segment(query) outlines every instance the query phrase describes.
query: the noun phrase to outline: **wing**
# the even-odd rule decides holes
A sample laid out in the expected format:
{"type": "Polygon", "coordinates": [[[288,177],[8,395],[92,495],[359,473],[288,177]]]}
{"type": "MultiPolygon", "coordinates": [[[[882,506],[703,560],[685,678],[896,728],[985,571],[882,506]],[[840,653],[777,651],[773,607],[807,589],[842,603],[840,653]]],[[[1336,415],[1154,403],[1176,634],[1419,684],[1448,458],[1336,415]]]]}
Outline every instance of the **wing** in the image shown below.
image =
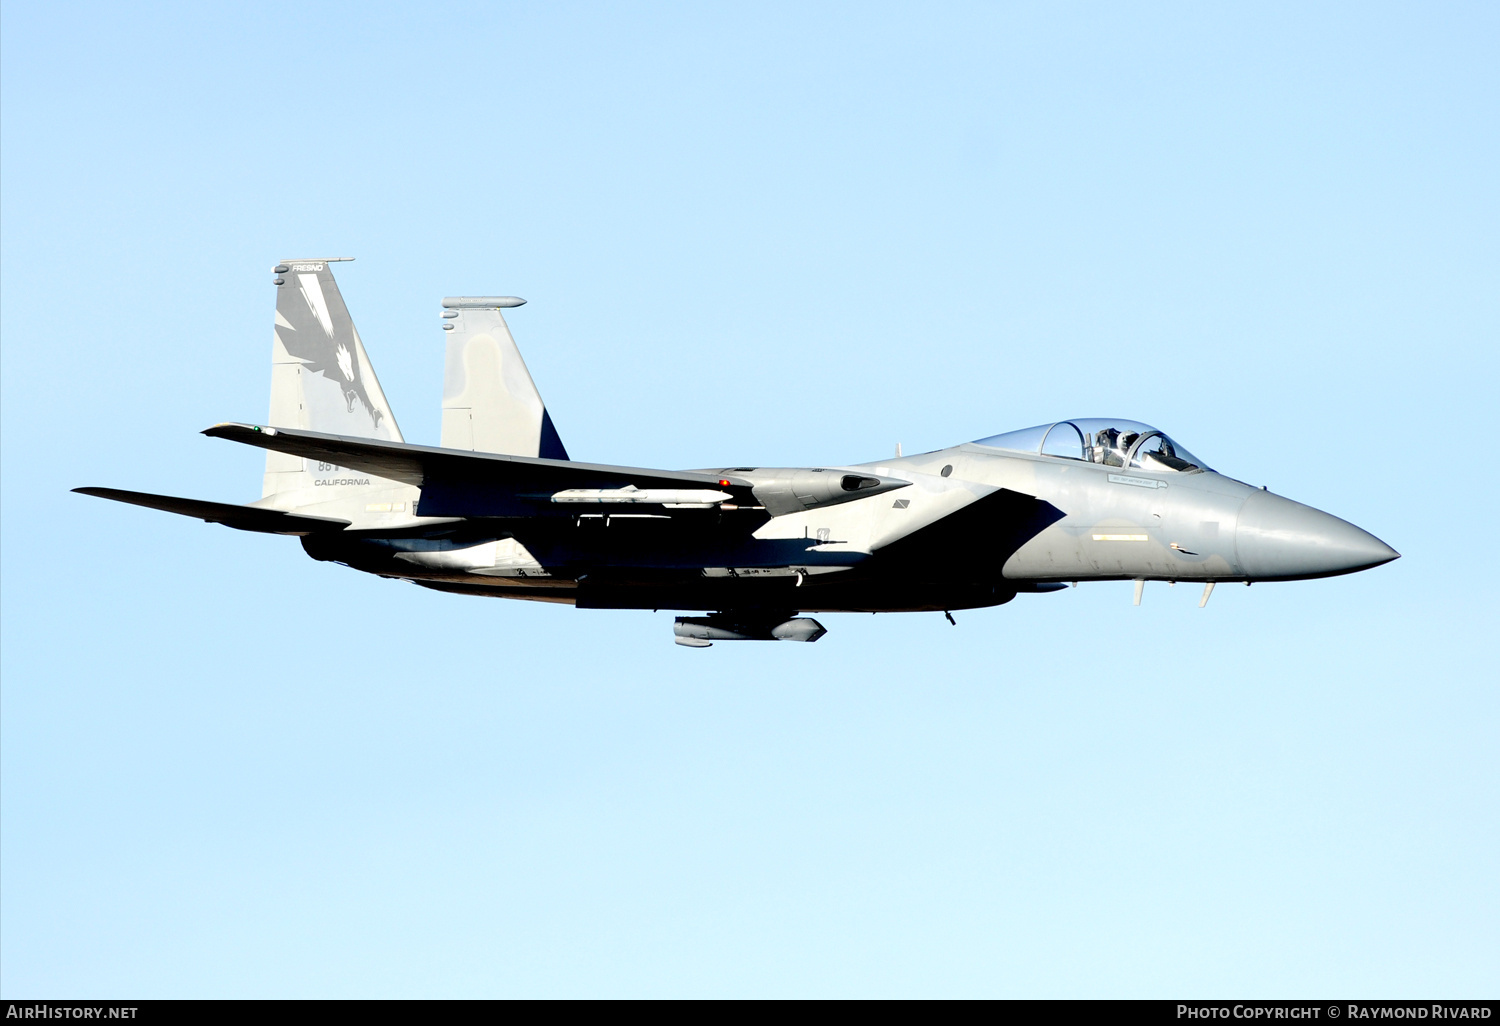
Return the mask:
{"type": "Polygon", "coordinates": [[[291,514],[283,511],[107,488],[85,487],[72,490],[78,493],[180,514],[246,531],[287,535],[300,535],[343,530],[351,521],[339,519],[291,514]]]}
{"type": "Polygon", "coordinates": [[[466,451],[227,422],[205,430],[203,434],[346,467],[423,489],[418,514],[425,517],[483,517],[534,516],[551,509],[561,514],[565,511],[551,505],[551,495],[560,490],[637,488],[706,489],[726,491],[745,504],[755,504],[749,480],[706,473],[658,470],[466,451]]]}

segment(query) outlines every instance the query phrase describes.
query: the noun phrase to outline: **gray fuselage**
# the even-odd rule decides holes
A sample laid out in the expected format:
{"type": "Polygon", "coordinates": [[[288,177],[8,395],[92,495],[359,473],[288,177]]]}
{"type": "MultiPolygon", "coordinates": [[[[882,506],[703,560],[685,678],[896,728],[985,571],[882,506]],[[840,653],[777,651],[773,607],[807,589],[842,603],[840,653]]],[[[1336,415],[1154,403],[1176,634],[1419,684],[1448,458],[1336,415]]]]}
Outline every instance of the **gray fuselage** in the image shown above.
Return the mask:
{"type": "Polygon", "coordinates": [[[752,483],[758,504],[719,503],[698,510],[644,506],[540,507],[534,517],[468,518],[445,535],[401,538],[355,525],[341,535],[310,536],[303,541],[313,556],[446,590],[574,603],[586,607],[698,610],[879,611],[954,609],[1003,603],[1017,594],[1084,580],[1286,581],[1348,573],[1395,559],[1395,551],[1351,523],[1203,468],[1180,471],[1104,464],[970,443],[926,454],[838,469],[727,468],[717,472],[752,483]],[[870,493],[839,496],[836,486],[801,486],[796,483],[850,480],[851,473],[870,493]]]}

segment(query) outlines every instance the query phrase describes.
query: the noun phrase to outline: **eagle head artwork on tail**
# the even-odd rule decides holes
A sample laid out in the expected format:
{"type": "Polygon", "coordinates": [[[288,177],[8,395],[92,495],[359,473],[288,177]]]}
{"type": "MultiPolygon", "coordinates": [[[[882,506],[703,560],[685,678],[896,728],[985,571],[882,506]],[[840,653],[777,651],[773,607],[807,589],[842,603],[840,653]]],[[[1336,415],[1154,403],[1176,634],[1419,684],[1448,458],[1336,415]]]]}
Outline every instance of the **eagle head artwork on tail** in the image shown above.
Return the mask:
{"type": "Polygon", "coordinates": [[[328,267],[329,260],[288,261],[278,266],[275,338],[279,357],[298,364],[311,379],[303,383],[309,401],[316,403],[334,398],[335,387],[349,422],[341,433],[367,437],[386,437],[382,428],[391,418],[383,397],[373,397],[366,382],[371,376],[359,337],[336,283],[328,267]]]}

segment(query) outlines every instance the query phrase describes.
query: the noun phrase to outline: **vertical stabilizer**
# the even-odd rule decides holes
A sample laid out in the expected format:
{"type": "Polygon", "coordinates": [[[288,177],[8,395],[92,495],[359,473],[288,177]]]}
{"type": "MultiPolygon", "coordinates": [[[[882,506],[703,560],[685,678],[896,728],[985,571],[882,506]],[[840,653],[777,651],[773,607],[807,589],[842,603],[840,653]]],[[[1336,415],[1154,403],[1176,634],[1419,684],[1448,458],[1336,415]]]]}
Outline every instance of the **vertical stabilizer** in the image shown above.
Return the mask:
{"type": "MultiPolygon", "coordinates": [[[[330,264],[339,260],[286,260],[276,266],[277,299],[273,335],[273,361],[269,425],[402,442],[402,436],[332,274],[330,264]]],[[[321,485],[317,495],[329,498],[351,486],[343,469],[271,451],[267,458],[263,497],[295,493],[321,485]]]]}
{"type": "Polygon", "coordinates": [[[500,310],[525,303],[516,297],[459,297],[443,299],[443,326],[447,335],[441,438],[442,447],[512,455],[565,460],[569,458],[500,310]]]}

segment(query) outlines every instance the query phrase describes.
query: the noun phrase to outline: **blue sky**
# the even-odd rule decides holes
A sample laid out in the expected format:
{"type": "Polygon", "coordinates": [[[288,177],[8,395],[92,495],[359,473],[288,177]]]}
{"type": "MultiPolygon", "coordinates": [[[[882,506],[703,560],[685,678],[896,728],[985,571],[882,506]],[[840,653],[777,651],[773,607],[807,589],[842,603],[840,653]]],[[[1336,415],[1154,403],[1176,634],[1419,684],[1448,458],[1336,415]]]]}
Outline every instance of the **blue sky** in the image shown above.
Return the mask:
{"type": "Polygon", "coordinates": [[[1477,4],[1035,5],[109,5],[9,2],[0,15],[3,504],[0,627],[0,990],[7,996],[1207,996],[1474,996],[1500,984],[1500,836],[1493,459],[1497,369],[1496,8],[1477,4]],[[1220,470],[1355,521],[1402,551],[1401,561],[1351,578],[1220,590],[1202,611],[1196,589],[1100,584],[958,615],[828,616],[820,643],[674,647],[668,613],[605,612],[444,596],[309,560],[295,544],[69,494],[95,484],[238,502],[258,497],[261,454],[196,434],[214,421],[264,419],[275,260],[352,254],[338,279],[408,441],[437,442],[442,349],[437,300],[449,294],[521,294],[511,325],[574,458],[665,467],[845,463],[928,449],[1066,416],[1122,416],[1158,424],[1220,470]]]}

